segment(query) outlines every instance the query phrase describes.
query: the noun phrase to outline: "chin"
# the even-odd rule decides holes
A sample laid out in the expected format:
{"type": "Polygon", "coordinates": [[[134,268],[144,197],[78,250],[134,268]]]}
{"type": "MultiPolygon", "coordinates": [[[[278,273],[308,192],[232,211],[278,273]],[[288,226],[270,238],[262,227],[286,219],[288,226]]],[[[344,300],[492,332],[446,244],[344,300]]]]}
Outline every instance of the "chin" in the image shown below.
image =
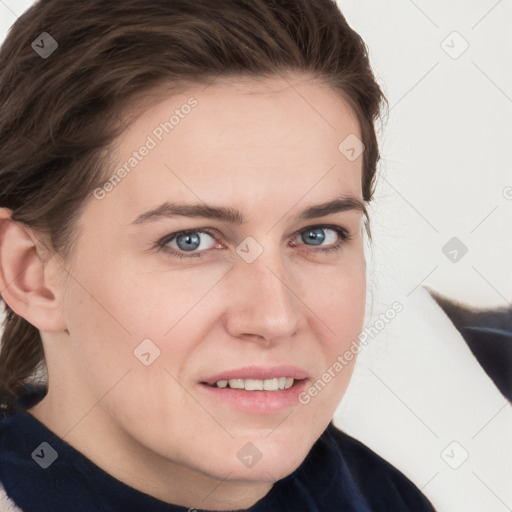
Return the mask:
{"type": "Polygon", "coordinates": [[[308,436],[287,435],[285,430],[280,436],[273,432],[267,438],[263,435],[259,438],[253,435],[249,436],[241,436],[231,442],[229,447],[222,447],[214,460],[214,466],[217,473],[219,466],[219,461],[223,461],[223,473],[222,478],[226,478],[226,474],[229,474],[229,480],[261,482],[274,482],[287,476],[300,466],[309,453],[314,442],[306,444],[305,440],[308,436]]]}
{"type": "MultiPolygon", "coordinates": [[[[237,460],[222,465],[222,475],[219,471],[219,465],[218,461],[212,463],[211,471],[205,471],[211,477],[222,480],[226,479],[231,481],[250,482],[262,482],[273,483],[289,475],[299,467],[308,453],[301,454],[284,452],[268,454],[260,459],[252,465],[245,466],[237,460]]],[[[202,471],[206,470],[203,466],[202,471]]]]}

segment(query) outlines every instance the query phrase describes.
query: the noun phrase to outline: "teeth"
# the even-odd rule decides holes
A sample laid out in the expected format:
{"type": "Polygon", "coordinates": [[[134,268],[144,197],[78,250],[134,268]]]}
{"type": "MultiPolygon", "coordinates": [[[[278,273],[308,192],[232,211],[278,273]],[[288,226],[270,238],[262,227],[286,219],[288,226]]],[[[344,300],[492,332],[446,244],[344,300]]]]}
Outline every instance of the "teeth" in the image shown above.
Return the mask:
{"type": "Polygon", "coordinates": [[[278,378],[274,378],[272,379],[268,379],[263,381],[263,389],[269,391],[273,391],[278,390],[279,384],[279,380],[278,378]]]}
{"type": "Polygon", "coordinates": [[[228,382],[230,388],[235,389],[244,389],[244,380],[242,379],[230,379],[228,382]]]}
{"type": "Polygon", "coordinates": [[[244,388],[249,391],[256,390],[263,390],[264,381],[253,379],[245,379],[245,384],[244,388]]]}
{"type": "Polygon", "coordinates": [[[232,389],[243,389],[247,391],[259,390],[274,391],[289,389],[294,384],[294,379],[289,377],[278,377],[280,378],[275,378],[263,380],[253,379],[239,379],[221,380],[216,383],[215,386],[221,388],[225,388],[229,386],[232,389]]]}

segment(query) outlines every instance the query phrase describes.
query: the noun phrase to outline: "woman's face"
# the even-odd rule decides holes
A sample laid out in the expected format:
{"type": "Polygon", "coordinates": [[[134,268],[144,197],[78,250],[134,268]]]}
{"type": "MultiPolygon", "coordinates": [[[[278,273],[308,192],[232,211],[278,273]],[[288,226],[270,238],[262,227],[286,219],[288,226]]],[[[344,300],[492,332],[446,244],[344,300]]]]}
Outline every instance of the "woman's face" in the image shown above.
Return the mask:
{"type": "Polygon", "coordinates": [[[122,475],[123,457],[101,447],[122,445],[147,468],[174,467],[220,479],[273,482],[295,470],[328,424],[350,380],[352,363],[333,374],[332,368],[362,330],[366,289],[362,231],[361,159],[358,122],[345,101],[324,84],[295,80],[293,86],[278,78],[195,88],[168,98],[145,111],[117,140],[117,165],[112,171],[113,178],[89,200],[79,222],[75,250],[68,267],[63,312],[70,339],[53,357],[49,346],[50,387],[64,371],[78,421],[65,438],[83,449],[95,461],[107,460],[122,475]],[[312,394],[307,391],[331,368],[331,377],[312,394]]]}

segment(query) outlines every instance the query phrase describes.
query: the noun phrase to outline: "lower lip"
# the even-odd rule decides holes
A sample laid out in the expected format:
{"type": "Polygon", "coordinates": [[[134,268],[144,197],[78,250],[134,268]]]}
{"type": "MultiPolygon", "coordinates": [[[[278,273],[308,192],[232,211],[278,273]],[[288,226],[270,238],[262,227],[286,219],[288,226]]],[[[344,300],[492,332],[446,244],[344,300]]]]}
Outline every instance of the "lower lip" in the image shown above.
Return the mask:
{"type": "Polygon", "coordinates": [[[221,402],[226,403],[244,412],[257,413],[271,413],[281,411],[299,404],[298,397],[305,388],[308,379],[304,379],[294,382],[293,386],[287,389],[275,391],[247,391],[238,389],[224,388],[220,388],[200,383],[199,385],[200,389],[211,397],[221,402]]]}

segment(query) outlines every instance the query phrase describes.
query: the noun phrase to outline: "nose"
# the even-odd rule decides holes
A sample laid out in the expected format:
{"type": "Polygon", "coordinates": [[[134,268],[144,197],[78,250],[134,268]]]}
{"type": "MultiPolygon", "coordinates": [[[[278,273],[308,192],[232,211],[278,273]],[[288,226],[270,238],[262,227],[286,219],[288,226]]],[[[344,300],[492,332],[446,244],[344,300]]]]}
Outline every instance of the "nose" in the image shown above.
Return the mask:
{"type": "Polygon", "coordinates": [[[229,305],[226,314],[226,328],[230,335],[240,339],[257,341],[268,346],[294,337],[305,321],[301,310],[300,291],[291,276],[291,272],[286,267],[279,255],[270,256],[267,250],[255,261],[249,264],[242,260],[236,263],[234,268],[230,273],[230,280],[228,284],[230,291],[229,305]]]}

